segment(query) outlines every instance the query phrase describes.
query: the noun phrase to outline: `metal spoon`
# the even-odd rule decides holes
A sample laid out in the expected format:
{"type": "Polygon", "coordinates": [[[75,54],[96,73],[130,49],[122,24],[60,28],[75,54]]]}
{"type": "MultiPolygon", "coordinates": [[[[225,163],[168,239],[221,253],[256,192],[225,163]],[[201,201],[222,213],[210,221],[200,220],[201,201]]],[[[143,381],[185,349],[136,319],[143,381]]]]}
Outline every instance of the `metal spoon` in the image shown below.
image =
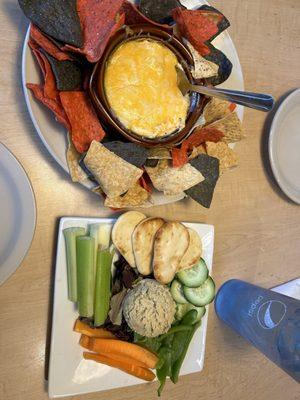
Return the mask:
{"type": "Polygon", "coordinates": [[[198,85],[192,85],[189,81],[184,71],[180,68],[176,66],[177,74],[177,80],[178,86],[183,95],[186,95],[189,91],[197,92],[204,95],[211,97],[215,97],[235,103],[241,105],[258,110],[266,112],[272,110],[275,102],[274,98],[271,95],[241,91],[232,90],[226,89],[221,89],[198,85]]]}

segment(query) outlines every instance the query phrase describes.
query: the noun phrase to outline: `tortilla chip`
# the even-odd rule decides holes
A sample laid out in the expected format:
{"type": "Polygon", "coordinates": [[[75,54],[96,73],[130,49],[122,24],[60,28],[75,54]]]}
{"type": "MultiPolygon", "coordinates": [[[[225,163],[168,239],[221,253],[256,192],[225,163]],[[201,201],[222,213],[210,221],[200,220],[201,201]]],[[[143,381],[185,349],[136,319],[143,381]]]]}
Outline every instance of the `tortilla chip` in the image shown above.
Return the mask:
{"type": "Polygon", "coordinates": [[[153,21],[160,23],[168,23],[172,21],[171,13],[172,9],[177,7],[181,7],[181,3],[177,0],[159,0],[161,1],[153,0],[140,0],[139,6],[139,10],[148,18],[153,21]]]}
{"type": "Polygon", "coordinates": [[[209,50],[208,54],[204,55],[205,59],[218,65],[219,67],[218,71],[218,75],[210,78],[207,78],[209,83],[214,86],[220,85],[222,83],[227,80],[230,75],[232,71],[233,66],[231,62],[223,52],[216,48],[210,43],[206,43],[209,50]]]}
{"type": "Polygon", "coordinates": [[[210,41],[214,40],[214,39],[230,26],[230,22],[229,21],[220,11],[213,7],[205,4],[201,6],[198,10],[202,10],[203,15],[205,15],[209,18],[210,16],[208,15],[212,14],[211,18],[215,18],[214,16],[216,13],[219,17],[217,23],[218,31],[215,35],[210,38],[210,41]]]}
{"type": "Polygon", "coordinates": [[[104,202],[104,206],[119,209],[123,208],[136,207],[143,206],[149,198],[149,193],[142,187],[137,183],[132,187],[123,195],[116,197],[107,197],[104,202]]]}
{"type": "Polygon", "coordinates": [[[221,119],[222,119],[231,113],[231,103],[225,100],[223,100],[216,98],[211,98],[204,108],[203,113],[203,115],[205,119],[205,125],[208,125],[221,119]]]}
{"type": "Polygon", "coordinates": [[[120,12],[125,14],[125,24],[128,25],[145,24],[149,24],[157,27],[164,30],[168,31],[172,31],[172,27],[171,27],[167,25],[157,23],[148,18],[142,13],[141,13],[135,5],[129,1],[124,1],[124,2],[120,11],[120,12]]]}
{"type": "Polygon", "coordinates": [[[191,44],[191,43],[187,42],[187,45],[193,57],[194,61],[194,67],[192,70],[192,74],[195,79],[202,79],[217,76],[219,67],[218,65],[205,59],[205,58],[201,56],[191,44]]]}
{"type": "Polygon", "coordinates": [[[106,197],[100,186],[98,186],[92,189],[93,194],[94,193],[102,197],[106,197]]]}
{"type": "Polygon", "coordinates": [[[240,120],[235,112],[232,112],[222,119],[219,120],[211,124],[206,126],[206,128],[213,128],[219,130],[224,133],[224,138],[221,140],[227,143],[232,143],[240,141],[244,136],[243,130],[242,129],[242,125],[240,120]]]}
{"type": "Polygon", "coordinates": [[[72,0],[19,0],[19,5],[24,13],[31,21],[34,24],[44,33],[60,41],[80,48],[83,44],[83,35],[78,14],[77,15],[76,1],[72,0]]]}
{"type": "Polygon", "coordinates": [[[173,148],[172,151],[172,164],[173,168],[179,168],[185,165],[188,161],[188,155],[187,148],[188,147],[184,146],[180,148],[173,148]]]}
{"type": "Polygon", "coordinates": [[[46,53],[45,55],[50,63],[55,78],[56,86],[59,91],[71,91],[78,90],[82,89],[83,85],[83,75],[82,70],[78,62],[68,60],[64,61],[58,61],[53,57],[46,53]]]}
{"type": "Polygon", "coordinates": [[[219,160],[206,154],[199,154],[195,159],[191,160],[190,164],[200,172],[204,176],[205,180],[185,191],[185,193],[204,207],[209,208],[211,204],[215,187],[219,176],[219,160]]]}
{"type": "Polygon", "coordinates": [[[38,84],[33,84],[27,83],[26,86],[33,94],[35,98],[41,102],[47,107],[55,114],[57,121],[64,125],[69,132],[70,128],[70,124],[67,116],[63,108],[55,101],[49,98],[45,97],[44,92],[43,86],[38,84]]]}
{"type": "Polygon", "coordinates": [[[104,137],[105,133],[99,121],[89,98],[85,92],[75,91],[71,91],[69,92],[60,92],[60,98],[64,109],[70,122],[71,128],[71,135],[72,141],[76,149],[79,153],[83,153],[89,149],[90,145],[93,140],[101,141],[104,137]]]}
{"type": "Polygon", "coordinates": [[[58,48],[54,43],[39,30],[35,25],[31,24],[30,31],[30,37],[37,45],[43,49],[49,54],[56,59],[60,61],[72,60],[72,58],[69,54],[65,53],[58,48]]]}
{"type": "Polygon", "coordinates": [[[173,195],[178,194],[196,185],[204,180],[203,175],[189,164],[187,164],[180,168],[176,168],[170,167],[167,160],[160,160],[157,166],[153,168],[149,167],[145,167],[146,171],[150,178],[153,185],[157,190],[162,191],[167,195],[173,195]]]}
{"type": "Polygon", "coordinates": [[[88,61],[93,63],[99,60],[106,46],[109,39],[113,33],[123,25],[124,19],[118,19],[121,6],[122,6],[123,0],[77,0],[77,9],[84,36],[84,42],[82,46],[77,46],[77,48],[66,46],[66,50],[69,50],[85,54],[88,61]]]}
{"type": "Polygon", "coordinates": [[[84,162],[87,167],[92,173],[104,192],[109,197],[116,197],[121,195],[128,191],[139,179],[143,174],[143,170],[140,169],[122,159],[107,149],[100,143],[94,140],[91,144],[89,149],[84,159],[84,162]]]}
{"type": "Polygon", "coordinates": [[[148,159],[158,159],[156,160],[163,159],[170,159],[172,158],[169,149],[165,147],[156,147],[154,148],[150,148],[148,156],[148,159]]]}
{"type": "Polygon", "coordinates": [[[206,149],[204,145],[199,145],[201,146],[195,147],[193,148],[192,152],[189,157],[189,160],[191,160],[195,158],[200,154],[207,154],[206,149]]]}
{"type": "Polygon", "coordinates": [[[198,52],[201,55],[206,55],[210,53],[210,51],[206,43],[208,41],[215,35],[218,33],[218,28],[217,23],[208,18],[204,16],[201,10],[189,10],[179,7],[172,10],[172,14],[173,18],[177,24],[179,30],[181,35],[187,39],[198,52]]]}
{"type": "Polygon", "coordinates": [[[113,141],[115,142],[107,142],[103,144],[106,148],[129,163],[139,168],[145,164],[148,154],[148,150],[145,148],[137,144],[128,142],[113,141]]]}
{"type": "Polygon", "coordinates": [[[79,161],[81,157],[80,153],[78,153],[70,139],[70,135],[68,133],[68,146],[66,154],[66,158],[71,178],[73,182],[78,182],[82,183],[88,180],[88,175],[84,172],[79,163],[79,161]]]}
{"type": "Polygon", "coordinates": [[[44,79],[45,79],[46,74],[44,62],[41,56],[41,54],[39,46],[31,39],[29,39],[28,44],[28,45],[32,51],[38,63],[44,79]]]}
{"type": "Polygon", "coordinates": [[[184,147],[188,150],[192,150],[193,148],[198,146],[208,141],[217,142],[223,139],[225,135],[224,134],[221,130],[214,127],[210,125],[211,126],[203,127],[196,127],[190,136],[182,143],[181,147],[184,148],[184,147]]]}
{"type": "Polygon", "coordinates": [[[236,154],[226,143],[222,142],[215,143],[211,142],[207,142],[206,145],[207,154],[220,160],[219,161],[220,174],[231,168],[236,167],[238,164],[238,158],[236,154]]]}
{"type": "Polygon", "coordinates": [[[59,96],[59,92],[57,88],[54,75],[50,64],[46,56],[41,51],[35,50],[36,55],[38,53],[41,60],[42,60],[44,67],[44,96],[55,101],[60,105],[61,105],[59,96]]]}

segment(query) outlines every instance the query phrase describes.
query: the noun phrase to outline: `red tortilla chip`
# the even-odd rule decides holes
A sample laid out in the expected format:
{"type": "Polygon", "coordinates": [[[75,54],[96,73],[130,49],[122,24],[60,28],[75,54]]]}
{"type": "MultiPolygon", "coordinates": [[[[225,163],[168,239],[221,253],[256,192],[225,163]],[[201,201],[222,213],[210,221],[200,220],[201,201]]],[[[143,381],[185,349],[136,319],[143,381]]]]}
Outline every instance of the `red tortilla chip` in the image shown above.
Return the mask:
{"type": "Polygon", "coordinates": [[[218,142],[225,136],[222,132],[214,128],[202,128],[200,127],[195,129],[191,135],[184,141],[182,143],[180,148],[172,148],[172,163],[173,167],[181,167],[185,165],[188,161],[188,152],[193,150],[193,148],[197,147],[204,143],[208,141],[211,142],[218,142]]]}
{"type": "Polygon", "coordinates": [[[186,38],[201,55],[204,56],[209,54],[210,50],[205,42],[209,41],[212,37],[218,33],[218,27],[216,22],[209,17],[205,16],[201,10],[189,10],[178,7],[172,11],[173,18],[176,22],[179,29],[181,35],[186,38]]]}
{"type": "Polygon", "coordinates": [[[93,63],[99,60],[106,46],[109,39],[115,31],[119,29],[124,23],[125,17],[119,12],[124,0],[77,0],[77,9],[84,35],[84,47],[79,49],[70,45],[66,45],[64,49],[80,53],[86,55],[87,60],[93,63]]]}
{"type": "Polygon", "coordinates": [[[31,90],[36,99],[43,103],[43,104],[51,110],[52,110],[55,115],[58,122],[65,126],[68,131],[70,130],[70,126],[67,115],[61,105],[55,101],[46,97],[45,98],[43,86],[38,84],[30,84],[30,83],[26,85],[29,90],[31,90]]]}
{"type": "Polygon", "coordinates": [[[152,193],[153,189],[152,190],[151,182],[149,177],[145,172],[139,180],[139,184],[149,193],[152,193]]]}
{"type": "Polygon", "coordinates": [[[84,91],[70,91],[68,92],[60,92],[60,98],[64,109],[70,122],[71,128],[71,135],[72,141],[77,151],[80,153],[86,152],[89,148],[90,145],[93,140],[100,141],[105,137],[105,133],[99,121],[89,98],[84,91]]]}
{"type": "Polygon", "coordinates": [[[39,49],[39,48],[36,44],[36,43],[30,40],[29,40],[28,44],[32,51],[39,65],[43,75],[43,76],[45,80],[46,72],[44,62],[42,57],[41,56],[39,49]]]}
{"type": "Polygon", "coordinates": [[[172,27],[168,25],[156,23],[148,18],[138,10],[138,8],[132,3],[128,1],[124,1],[124,3],[120,11],[124,13],[125,15],[125,24],[127,25],[144,24],[149,24],[160,28],[166,31],[172,31],[172,27]]]}
{"type": "Polygon", "coordinates": [[[30,31],[30,37],[37,45],[43,49],[49,54],[59,61],[72,60],[72,57],[69,55],[60,50],[55,44],[42,33],[35,25],[31,24],[30,31]]]}
{"type": "Polygon", "coordinates": [[[234,112],[237,106],[235,103],[230,103],[229,108],[230,111],[233,112],[234,112]]]}
{"type": "Polygon", "coordinates": [[[174,168],[179,168],[185,165],[188,161],[187,147],[184,143],[183,146],[180,148],[173,148],[172,151],[172,164],[174,168]]]}

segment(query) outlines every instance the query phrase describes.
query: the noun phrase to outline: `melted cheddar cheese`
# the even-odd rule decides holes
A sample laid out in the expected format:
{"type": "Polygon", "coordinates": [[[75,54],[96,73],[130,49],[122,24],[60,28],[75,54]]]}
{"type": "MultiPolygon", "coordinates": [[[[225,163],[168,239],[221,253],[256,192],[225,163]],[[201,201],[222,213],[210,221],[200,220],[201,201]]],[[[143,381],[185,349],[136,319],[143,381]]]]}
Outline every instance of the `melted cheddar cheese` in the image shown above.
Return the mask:
{"type": "Polygon", "coordinates": [[[113,53],[108,61],[105,72],[104,82],[107,99],[112,110],[117,118],[126,128],[139,135],[150,138],[167,135],[184,126],[189,106],[188,97],[184,97],[177,86],[177,75],[175,67],[178,63],[176,56],[169,48],[158,42],[146,39],[140,39],[127,42],[119,46],[113,53]]]}

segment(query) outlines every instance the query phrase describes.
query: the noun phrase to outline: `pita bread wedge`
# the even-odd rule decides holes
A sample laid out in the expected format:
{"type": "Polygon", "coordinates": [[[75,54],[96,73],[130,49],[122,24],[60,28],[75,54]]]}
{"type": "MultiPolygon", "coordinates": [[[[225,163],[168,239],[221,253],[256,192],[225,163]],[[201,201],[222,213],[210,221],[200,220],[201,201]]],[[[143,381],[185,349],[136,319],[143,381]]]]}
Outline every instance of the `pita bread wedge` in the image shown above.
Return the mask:
{"type": "Polygon", "coordinates": [[[166,222],[161,218],[147,218],[139,223],[136,227],[133,233],[132,238],[132,243],[136,266],[139,272],[143,275],[148,275],[152,273],[152,268],[153,248],[155,236],[157,232],[162,226],[166,222]]]}
{"type": "Polygon", "coordinates": [[[190,238],[188,230],[183,224],[176,222],[167,222],[157,232],[154,243],[153,264],[153,270],[156,281],[157,280],[161,283],[166,284],[170,283],[173,279],[179,267],[181,260],[185,253],[189,245],[190,238]]]}
{"type": "Polygon", "coordinates": [[[191,268],[192,267],[200,260],[202,253],[202,244],[201,239],[197,232],[194,230],[190,228],[188,228],[189,237],[190,239],[188,248],[185,253],[181,261],[179,266],[178,271],[191,268]]]}
{"type": "Polygon", "coordinates": [[[160,160],[156,167],[145,167],[154,187],[159,191],[163,191],[165,195],[174,195],[182,192],[196,185],[204,180],[203,175],[197,170],[189,164],[185,164],[182,168],[174,168],[169,165],[168,160],[160,160]]]}
{"type": "Polygon", "coordinates": [[[191,43],[187,42],[187,45],[193,57],[194,61],[194,69],[192,70],[192,74],[195,79],[200,79],[213,77],[218,75],[219,66],[216,64],[212,62],[207,60],[199,54],[197,50],[193,47],[191,43]]]}
{"type": "Polygon", "coordinates": [[[116,197],[123,194],[136,183],[143,173],[142,169],[138,168],[124,160],[109,150],[99,142],[93,141],[84,159],[84,162],[86,166],[100,185],[105,194],[109,197],[116,197]]]}
{"type": "Polygon", "coordinates": [[[219,120],[209,125],[207,125],[207,127],[211,127],[219,130],[224,134],[224,138],[221,140],[227,143],[232,143],[240,141],[246,135],[244,135],[241,122],[236,113],[237,112],[232,112],[222,119],[219,120]]]}
{"type": "Polygon", "coordinates": [[[119,209],[124,208],[135,207],[139,207],[144,205],[147,201],[150,195],[146,190],[137,183],[133,187],[128,190],[124,195],[115,197],[106,197],[104,202],[104,206],[119,209]]]}
{"type": "Polygon", "coordinates": [[[132,235],[135,228],[142,220],[146,218],[144,214],[134,211],[130,211],[121,215],[116,222],[113,227],[112,232],[112,239],[113,243],[121,254],[132,268],[136,268],[134,257],[132,245],[132,235]]]}

